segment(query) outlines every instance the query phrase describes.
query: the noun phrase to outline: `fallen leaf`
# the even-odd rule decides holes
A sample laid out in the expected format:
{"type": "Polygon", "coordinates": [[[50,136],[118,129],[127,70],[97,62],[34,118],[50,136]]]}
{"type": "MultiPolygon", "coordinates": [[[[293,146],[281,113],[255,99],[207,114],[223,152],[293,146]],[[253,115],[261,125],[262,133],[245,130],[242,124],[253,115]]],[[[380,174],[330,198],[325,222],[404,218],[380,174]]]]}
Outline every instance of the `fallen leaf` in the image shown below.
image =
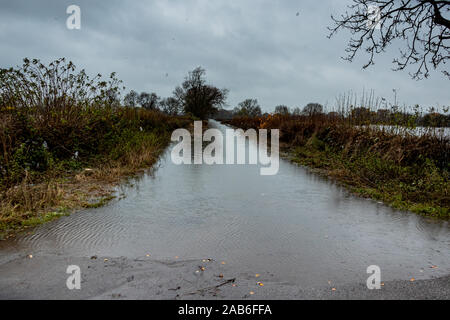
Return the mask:
{"type": "Polygon", "coordinates": [[[263,286],[265,285],[261,282],[257,282],[257,283],[259,286],[263,286]]]}
{"type": "Polygon", "coordinates": [[[257,279],[260,275],[261,274],[255,274],[255,276],[257,279]]]}
{"type": "Polygon", "coordinates": [[[416,280],[413,278],[411,278],[410,281],[413,282],[416,280]]]}

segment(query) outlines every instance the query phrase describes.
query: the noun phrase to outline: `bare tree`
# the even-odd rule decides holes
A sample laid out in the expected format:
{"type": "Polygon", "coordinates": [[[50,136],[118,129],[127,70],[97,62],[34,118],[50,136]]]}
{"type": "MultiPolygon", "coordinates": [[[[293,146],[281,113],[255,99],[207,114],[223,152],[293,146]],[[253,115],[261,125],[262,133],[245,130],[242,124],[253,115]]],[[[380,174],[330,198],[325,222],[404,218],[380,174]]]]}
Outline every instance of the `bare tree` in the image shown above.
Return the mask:
{"type": "Polygon", "coordinates": [[[246,99],[238,104],[238,106],[234,108],[233,113],[238,116],[249,117],[256,117],[261,116],[262,113],[260,105],[258,103],[257,99],[246,99]]]}
{"type": "Polygon", "coordinates": [[[137,92],[133,90],[132,90],[127,94],[125,95],[124,100],[124,104],[129,107],[136,107],[138,103],[139,96],[137,92]]]}
{"type": "Polygon", "coordinates": [[[137,99],[137,101],[142,107],[143,108],[149,110],[154,110],[158,109],[158,105],[160,100],[160,98],[156,93],[152,93],[142,92],[137,99]]]}
{"type": "Polygon", "coordinates": [[[206,84],[205,75],[205,69],[198,67],[189,73],[181,87],[176,88],[173,93],[175,98],[183,107],[185,114],[191,114],[202,119],[206,119],[217,112],[225,103],[228,92],[228,89],[219,89],[211,85],[206,84]]]}
{"type": "Polygon", "coordinates": [[[275,109],[274,113],[276,114],[285,115],[289,115],[290,113],[289,107],[288,107],[284,105],[279,105],[275,107],[275,109]]]}
{"type": "Polygon", "coordinates": [[[317,103],[308,103],[303,109],[303,114],[306,115],[310,116],[323,113],[323,107],[321,104],[317,103]]]}
{"type": "MultiPolygon", "coordinates": [[[[417,64],[417,70],[410,75],[414,79],[428,78],[431,65],[435,69],[442,67],[450,57],[450,21],[446,16],[450,11],[450,1],[428,0],[353,0],[353,4],[348,6],[349,11],[337,18],[333,16],[334,25],[328,28],[331,36],[341,29],[351,30],[352,36],[346,49],[347,55],[344,60],[352,61],[360,48],[369,54],[369,60],[362,68],[366,68],[374,63],[374,55],[385,51],[388,46],[398,41],[406,42],[406,49],[400,50],[400,55],[393,60],[395,70],[403,70],[409,65],[417,64]]],[[[450,72],[444,69],[442,72],[450,79],[450,72]]]]}
{"type": "Polygon", "coordinates": [[[294,107],[292,110],[292,115],[297,116],[301,115],[302,114],[302,110],[298,107],[294,107]]]}
{"type": "Polygon", "coordinates": [[[163,99],[160,104],[162,108],[162,111],[170,115],[177,115],[181,112],[181,108],[182,109],[178,100],[172,97],[168,97],[168,98],[163,99]]]}

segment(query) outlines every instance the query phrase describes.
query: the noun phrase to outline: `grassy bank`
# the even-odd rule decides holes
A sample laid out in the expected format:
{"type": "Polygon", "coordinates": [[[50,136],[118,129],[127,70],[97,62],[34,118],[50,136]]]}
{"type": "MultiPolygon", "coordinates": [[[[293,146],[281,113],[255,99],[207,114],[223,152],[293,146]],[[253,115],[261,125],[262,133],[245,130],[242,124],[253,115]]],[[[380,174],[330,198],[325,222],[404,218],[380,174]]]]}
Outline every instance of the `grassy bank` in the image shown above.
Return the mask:
{"type": "Polygon", "coordinates": [[[430,134],[419,136],[411,135],[405,130],[399,134],[368,127],[357,127],[347,120],[322,114],[307,116],[271,115],[254,118],[235,118],[225,122],[244,129],[253,128],[280,129],[280,138],[290,155],[292,161],[309,167],[344,184],[354,193],[382,201],[396,208],[430,216],[449,218],[450,197],[449,192],[449,161],[450,147],[448,137],[440,137],[430,134]]]}
{"type": "Polygon", "coordinates": [[[68,213],[75,208],[100,206],[110,200],[112,188],[124,178],[152,165],[170,141],[170,134],[174,129],[187,126],[191,121],[188,117],[171,116],[155,111],[122,106],[117,98],[120,83],[113,74],[105,81],[99,76],[91,79],[83,71],[76,73],[73,65],[61,59],[45,67],[38,61],[26,61],[20,69],[0,69],[0,233],[5,234],[11,231],[42,223],[68,213]]]}

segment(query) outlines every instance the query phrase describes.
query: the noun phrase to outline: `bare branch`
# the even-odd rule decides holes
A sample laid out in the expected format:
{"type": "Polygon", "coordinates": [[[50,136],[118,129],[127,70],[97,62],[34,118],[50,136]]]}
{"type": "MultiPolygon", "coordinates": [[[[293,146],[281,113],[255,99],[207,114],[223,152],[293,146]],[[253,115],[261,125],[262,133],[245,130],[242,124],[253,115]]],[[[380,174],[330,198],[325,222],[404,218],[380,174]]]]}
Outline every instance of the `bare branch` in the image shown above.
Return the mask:
{"type": "MultiPolygon", "coordinates": [[[[329,37],[333,37],[340,29],[348,29],[352,35],[346,48],[347,56],[343,58],[351,62],[361,49],[368,53],[369,59],[363,68],[373,65],[375,55],[385,51],[388,46],[399,40],[406,43],[406,50],[400,50],[400,56],[393,60],[395,70],[402,70],[411,65],[417,65],[417,70],[411,75],[415,80],[429,77],[430,65],[435,69],[443,66],[450,57],[450,20],[444,16],[450,12],[450,1],[424,0],[352,0],[353,2],[345,13],[338,18],[331,17],[334,23],[333,27],[328,28],[330,32],[329,37]],[[379,8],[379,14],[375,23],[370,23],[373,17],[368,10],[372,7],[379,8]]],[[[441,70],[450,79],[448,70],[441,70]]]]}

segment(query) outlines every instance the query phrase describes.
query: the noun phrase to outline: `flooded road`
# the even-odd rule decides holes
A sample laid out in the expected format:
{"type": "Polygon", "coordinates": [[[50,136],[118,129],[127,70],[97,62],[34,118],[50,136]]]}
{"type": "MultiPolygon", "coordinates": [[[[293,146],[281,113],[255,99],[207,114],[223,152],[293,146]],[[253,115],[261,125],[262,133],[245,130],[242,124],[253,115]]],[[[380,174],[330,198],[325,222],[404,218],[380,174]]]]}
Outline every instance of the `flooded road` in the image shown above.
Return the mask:
{"type": "MultiPolygon", "coordinates": [[[[119,199],[101,208],[84,210],[36,228],[33,234],[21,236],[14,240],[0,242],[0,264],[8,262],[15,256],[22,254],[86,257],[96,256],[136,258],[150,254],[154,260],[210,259],[226,264],[236,274],[269,274],[272,281],[295,284],[299,286],[322,286],[330,282],[334,284],[365,283],[368,276],[365,269],[370,265],[379,265],[383,281],[433,278],[448,275],[450,271],[450,227],[448,222],[423,218],[412,213],[397,211],[377,202],[352,196],[345,189],[285,160],[281,160],[278,175],[261,177],[258,165],[174,165],[171,160],[169,147],[154,171],[132,181],[131,185],[120,187],[117,192],[119,199]]],[[[225,126],[211,120],[211,126],[225,131],[225,126]]]]}

